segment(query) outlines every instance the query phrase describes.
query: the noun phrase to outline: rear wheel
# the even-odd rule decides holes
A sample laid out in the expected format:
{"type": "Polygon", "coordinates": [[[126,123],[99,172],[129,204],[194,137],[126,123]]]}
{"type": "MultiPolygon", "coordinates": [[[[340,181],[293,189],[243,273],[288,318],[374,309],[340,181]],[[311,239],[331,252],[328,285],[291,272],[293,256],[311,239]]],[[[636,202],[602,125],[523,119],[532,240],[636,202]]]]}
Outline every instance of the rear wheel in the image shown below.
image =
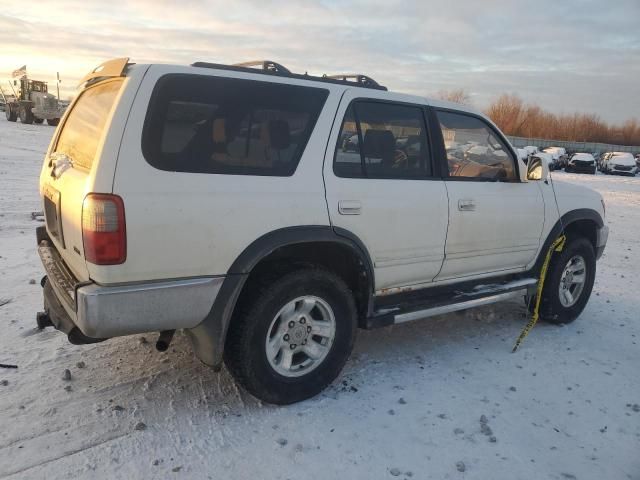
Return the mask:
{"type": "Polygon", "coordinates": [[[60,120],[59,118],[54,118],[56,119],[47,119],[47,121],[48,125],[52,126],[56,126],[58,125],[60,120]]]}
{"type": "Polygon", "coordinates": [[[349,357],[356,335],[356,308],[351,292],[341,278],[325,270],[307,268],[290,273],[271,281],[254,284],[243,296],[230,326],[224,353],[225,363],[238,382],[254,396],[266,402],[276,404],[289,404],[315,396],[337,377],[349,357]]]}
{"type": "Polygon", "coordinates": [[[589,240],[583,237],[568,239],[562,252],[556,253],[551,262],[546,278],[540,306],[540,318],[548,322],[558,324],[572,322],[579,316],[588,302],[594,283],[596,268],[596,260],[593,246],[589,240]]]}
{"type": "Polygon", "coordinates": [[[27,107],[23,105],[24,106],[20,106],[19,113],[20,121],[24,124],[32,124],[34,120],[34,117],[32,112],[31,111],[30,107],[27,107]]]}
{"type": "Polygon", "coordinates": [[[44,121],[44,119],[36,117],[34,117],[33,122],[37,124],[42,124],[44,121]]]}

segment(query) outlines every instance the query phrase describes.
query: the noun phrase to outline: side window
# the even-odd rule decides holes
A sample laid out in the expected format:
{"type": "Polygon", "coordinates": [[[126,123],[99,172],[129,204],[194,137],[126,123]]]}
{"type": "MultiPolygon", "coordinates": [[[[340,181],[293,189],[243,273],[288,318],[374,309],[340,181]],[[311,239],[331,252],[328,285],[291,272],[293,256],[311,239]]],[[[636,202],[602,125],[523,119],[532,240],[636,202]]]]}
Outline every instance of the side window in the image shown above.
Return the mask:
{"type": "Polygon", "coordinates": [[[345,114],[337,143],[334,161],[334,171],[337,176],[353,178],[382,178],[386,179],[401,178],[424,178],[432,174],[425,126],[421,108],[396,104],[360,101],[352,104],[345,114]]]}
{"type": "Polygon", "coordinates": [[[162,170],[197,173],[284,176],[293,175],[328,94],[327,90],[309,87],[209,76],[176,74],[163,77],[155,88],[144,125],[142,147],[145,158],[153,166],[162,170]]]}
{"type": "Polygon", "coordinates": [[[444,140],[447,158],[449,177],[477,178],[495,180],[514,180],[518,177],[515,168],[515,160],[507,147],[496,135],[493,129],[485,122],[479,118],[459,113],[436,111],[444,140]]]}

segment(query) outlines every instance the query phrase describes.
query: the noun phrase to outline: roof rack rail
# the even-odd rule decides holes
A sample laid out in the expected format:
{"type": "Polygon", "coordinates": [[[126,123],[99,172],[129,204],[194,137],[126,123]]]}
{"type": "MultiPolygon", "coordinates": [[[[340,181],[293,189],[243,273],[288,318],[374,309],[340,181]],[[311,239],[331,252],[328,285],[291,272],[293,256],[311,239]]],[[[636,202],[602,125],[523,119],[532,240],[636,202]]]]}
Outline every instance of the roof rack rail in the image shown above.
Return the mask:
{"type": "Polygon", "coordinates": [[[313,76],[306,73],[302,74],[293,73],[285,67],[275,62],[268,60],[258,60],[230,65],[205,62],[196,62],[191,64],[192,67],[216,69],[222,70],[242,72],[257,74],[274,75],[291,78],[328,83],[346,85],[382,90],[388,90],[385,86],[380,85],[375,81],[365,75],[353,74],[313,76]],[[258,66],[262,68],[254,68],[258,66]]]}
{"type": "Polygon", "coordinates": [[[355,82],[360,86],[374,88],[380,88],[381,86],[372,78],[362,74],[338,74],[336,75],[323,75],[327,78],[344,81],[344,82],[351,81],[355,82]]]}
{"type": "Polygon", "coordinates": [[[261,66],[262,70],[275,73],[287,74],[288,75],[292,73],[289,69],[278,63],[270,60],[254,60],[256,61],[251,61],[233,64],[230,66],[239,67],[250,67],[261,66]]]}

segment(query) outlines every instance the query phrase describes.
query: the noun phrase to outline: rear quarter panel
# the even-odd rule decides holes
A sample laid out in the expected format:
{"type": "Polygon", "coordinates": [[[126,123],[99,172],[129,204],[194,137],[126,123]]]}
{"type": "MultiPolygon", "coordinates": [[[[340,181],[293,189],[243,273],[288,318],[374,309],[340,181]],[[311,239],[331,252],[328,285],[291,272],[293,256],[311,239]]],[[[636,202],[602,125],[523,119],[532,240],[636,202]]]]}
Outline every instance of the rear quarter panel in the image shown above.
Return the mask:
{"type": "MultiPolygon", "coordinates": [[[[301,225],[329,225],[322,174],[324,152],[342,88],[328,85],[329,95],[295,173],[289,177],[206,174],[162,171],[151,166],[143,156],[141,142],[143,126],[151,94],[158,79],[167,73],[192,73],[271,81],[266,75],[221,71],[203,68],[164,66],[159,65],[150,67],[134,101],[126,126],[117,160],[113,192],[124,199],[127,234],[127,260],[122,266],[92,267],[92,277],[101,284],[225,274],[238,255],[255,239],[278,228],[301,225]]],[[[309,83],[277,77],[278,82],[304,85],[309,83]]]]}

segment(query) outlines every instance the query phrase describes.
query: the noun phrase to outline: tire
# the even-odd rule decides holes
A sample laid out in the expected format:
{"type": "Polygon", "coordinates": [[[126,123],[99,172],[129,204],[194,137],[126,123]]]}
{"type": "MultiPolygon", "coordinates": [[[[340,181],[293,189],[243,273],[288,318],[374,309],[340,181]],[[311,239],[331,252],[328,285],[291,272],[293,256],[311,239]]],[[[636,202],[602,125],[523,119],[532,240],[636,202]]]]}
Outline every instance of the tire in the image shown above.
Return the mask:
{"type": "Polygon", "coordinates": [[[15,109],[16,108],[11,108],[11,107],[8,103],[6,106],[5,114],[8,121],[12,122],[16,122],[17,118],[17,113],[15,109]]]}
{"type": "Polygon", "coordinates": [[[540,318],[547,322],[557,324],[567,324],[572,322],[580,315],[587,303],[592,291],[596,270],[596,261],[594,248],[590,241],[583,237],[568,238],[567,243],[561,253],[554,253],[546,276],[540,307],[540,318]],[[584,268],[584,282],[579,293],[573,296],[575,303],[568,302],[566,297],[561,299],[561,287],[568,286],[569,294],[577,292],[575,286],[570,282],[573,276],[580,277],[580,263],[575,260],[581,258],[583,262],[584,268]],[[563,284],[563,277],[566,269],[570,262],[575,271],[571,277],[566,278],[567,284],[563,284]]]}
{"type": "Polygon", "coordinates": [[[19,115],[20,119],[23,124],[32,124],[34,120],[34,118],[33,114],[30,110],[30,109],[24,106],[20,106],[19,111],[19,115]]]}
{"type": "Polygon", "coordinates": [[[58,125],[60,120],[59,118],[54,118],[56,119],[47,119],[47,121],[48,125],[52,126],[56,126],[58,125]]]}
{"type": "Polygon", "coordinates": [[[33,122],[36,124],[42,124],[44,121],[45,120],[37,117],[34,117],[33,122]]]}
{"type": "Polygon", "coordinates": [[[228,332],[224,354],[225,363],[236,380],[251,394],[264,402],[281,405],[289,404],[310,398],[318,394],[337,377],[350,355],[356,336],[357,319],[356,308],[352,293],[341,278],[326,270],[314,268],[304,268],[284,275],[248,285],[240,298],[228,332]],[[308,315],[307,326],[312,323],[316,329],[319,323],[326,326],[331,323],[317,321],[328,314],[333,314],[334,322],[333,339],[328,348],[323,349],[324,355],[317,362],[300,350],[293,350],[290,370],[286,368],[284,357],[292,346],[290,342],[305,342],[306,348],[298,344],[298,349],[307,348],[322,337],[306,333],[307,339],[301,339],[299,328],[304,327],[302,315],[308,315]],[[284,346],[272,350],[278,353],[269,360],[267,350],[267,341],[284,346]],[[319,302],[308,313],[304,313],[302,297],[309,302],[319,302]],[[307,367],[303,365],[304,361],[312,361],[307,367]],[[281,313],[291,306],[289,313],[281,313]]]}

